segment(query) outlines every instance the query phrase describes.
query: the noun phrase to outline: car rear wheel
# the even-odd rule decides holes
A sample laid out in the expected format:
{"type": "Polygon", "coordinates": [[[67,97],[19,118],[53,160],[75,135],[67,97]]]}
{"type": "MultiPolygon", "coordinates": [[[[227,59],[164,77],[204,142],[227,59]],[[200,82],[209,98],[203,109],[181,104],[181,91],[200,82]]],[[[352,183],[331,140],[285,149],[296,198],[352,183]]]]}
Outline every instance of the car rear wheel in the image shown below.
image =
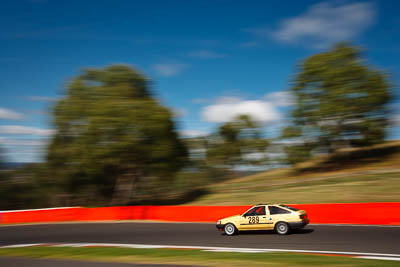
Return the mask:
{"type": "Polygon", "coordinates": [[[279,234],[281,235],[285,235],[289,233],[290,229],[288,224],[284,222],[278,222],[275,227],[275,231],[279,234]]]}
{"type": "Polygon", "coordinates": [[[236,232],[236,228],[233,224],[229,223],[225,225],[224,230],[224,231],[226,235],[231,236],[235,234],[236,232]]]}

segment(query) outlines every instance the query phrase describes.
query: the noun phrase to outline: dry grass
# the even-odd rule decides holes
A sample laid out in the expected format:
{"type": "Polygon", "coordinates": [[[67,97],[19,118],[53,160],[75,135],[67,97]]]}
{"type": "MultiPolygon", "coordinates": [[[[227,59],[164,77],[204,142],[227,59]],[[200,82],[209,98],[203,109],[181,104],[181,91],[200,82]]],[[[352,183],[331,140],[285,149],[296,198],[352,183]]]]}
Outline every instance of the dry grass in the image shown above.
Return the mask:
{"type": "Polygon", "coordinates": [[[369,148],[345,150],[340,151],[333,155],[316,158],[305,163],[290,168],[273,170],[222,182],[208,187],[211,193],[189,204],[190,205],[249,205],[260,202],[283,203],[335,203],[358,202],[395,202],[400,201],[400,157],[400,142],[396,141],[369,148]]]}

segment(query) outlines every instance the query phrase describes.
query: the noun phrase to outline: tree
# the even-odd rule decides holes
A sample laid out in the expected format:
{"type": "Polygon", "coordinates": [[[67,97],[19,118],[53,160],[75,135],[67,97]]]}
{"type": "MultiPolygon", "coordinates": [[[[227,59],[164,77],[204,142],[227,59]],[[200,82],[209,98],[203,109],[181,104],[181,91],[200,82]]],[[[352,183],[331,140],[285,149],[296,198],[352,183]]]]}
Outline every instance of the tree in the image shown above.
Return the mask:
{"type": "Polygon", "coordinates": [[[283,149],[286,155],[285,162],[293,165],[302,162],[310,158],[312,154],[311,153],[316,143],[311,140],[306,139],[302,137],[302,133],[300,128],[295,126],[287,126],[281,131],[280,139],[288,141],[286,144],[283,144],[283,149]]]}
{"type": "Polygon", "coordinates": [[[4,156],[4,152],[3,147],[0,146],[0,173],[4,168],[4,163],[5,161],[4,156]]]}
{"type": "Polygon", "coordinates": [[[250,118],[248,115],[242,115],[237,117],[232,121],[224,124],[220,126],[215,134],[210,137],[207,146],[207,158],[208,164],[215,167],[229,169],[231,170],[240,165],[260,165],[265,163],[265,150],[269,143],[262,136],[261,126],[250,118]]]}
{"type": "Polygon", "coordinates": [[[385,75],[380,71],[367,66],[361,57],[361,53],[359,48],[345,44],[339,44],[329,51],[311,56],[302,63],[290,89],[297,101],[292,114],[294,126],[304,140],[314,142],[316,147],[324,148],[330,152],[344,146],[364,146],[382,142],[385,137],[385,133],[388,122],[388,110],[387,106],[391,99],[390,86],[385,75]]]}
{"type": "Polygon", "coordinates": [[[19,209],[42,208],[51,206],[51,188],[47,182],[44,170],[44,164],[40,163],[31,163],[15,168],[10,168],[0,172],[0,210],[11,209],[19,209]]]}
{"type": "Polygon", "coordinates": [[[151,94],[149,90],[149,81],[136,71],[126,65],[113,65],[102,69],[88,69],[69,83],[65,97],[56,104],[53,111],[56,132],[49,147],[47,157],[49,165],[58,177],[61,185],[75,198],[80,197],[98,199],[102,196],[106,201],[112,199],[112,204],[126,204],[131,201],[135,190],[135,185],[141,180],[149,178],[166,183],[172,179],[175,173],[185,164],[187,153],[185,146],[178,137],[172,117],[172,112],[167,108],[161,105],[151,94]]]}

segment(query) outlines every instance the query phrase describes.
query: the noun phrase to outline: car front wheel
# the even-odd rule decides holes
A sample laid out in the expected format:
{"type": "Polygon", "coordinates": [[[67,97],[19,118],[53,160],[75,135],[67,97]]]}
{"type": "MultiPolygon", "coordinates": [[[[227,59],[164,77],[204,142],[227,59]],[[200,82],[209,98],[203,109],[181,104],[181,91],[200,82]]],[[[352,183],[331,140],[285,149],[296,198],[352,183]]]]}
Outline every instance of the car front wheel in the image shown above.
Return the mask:
{"type": "Polygon", "coordinates": [[[275,227],[275,231],[279,234],[281,235],[285,235],[289,233],[290,229],[288,224],[284,222],[278,222],[275,227]]]}
{"type": "Polygon", "coordinates": [[[229,223],[225,225],[224,230],[225,234],[229,236],[231,236],[235,234],[236,233],[236,229],[234,225],[230,223],[229,223]]]}

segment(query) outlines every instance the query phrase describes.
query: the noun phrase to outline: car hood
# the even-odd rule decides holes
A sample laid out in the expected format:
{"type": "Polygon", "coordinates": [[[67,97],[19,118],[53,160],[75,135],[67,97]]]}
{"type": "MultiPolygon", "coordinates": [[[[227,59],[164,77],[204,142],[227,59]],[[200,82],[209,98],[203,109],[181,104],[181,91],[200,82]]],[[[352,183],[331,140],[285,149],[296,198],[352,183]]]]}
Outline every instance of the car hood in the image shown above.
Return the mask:
{"type": "Polygon", "coordinates": [[[223,221],[228,220],[233,220],[237,219],[241,217],[240,213],[239,215],[236,215],[228,217],[221,219],[219,220],[223,221]]]}

